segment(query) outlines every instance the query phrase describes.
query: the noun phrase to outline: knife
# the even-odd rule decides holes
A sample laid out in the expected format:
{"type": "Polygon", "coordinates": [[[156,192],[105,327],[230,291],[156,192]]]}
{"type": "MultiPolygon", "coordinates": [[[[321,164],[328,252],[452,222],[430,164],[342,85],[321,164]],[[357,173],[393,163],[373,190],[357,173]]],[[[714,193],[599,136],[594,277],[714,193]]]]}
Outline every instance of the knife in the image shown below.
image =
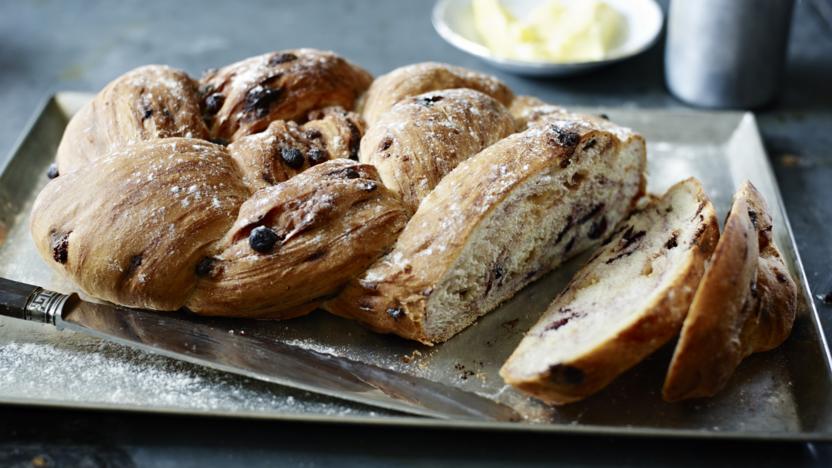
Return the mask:
{"type": "Polygon", "coordinates": [[[0,315],[54,325],[60,329],[69,329],[148,352],[239,375],[368,405],[415,415],[446,419],[455,418],[506,421],[523,419],[511,408],[474,393],[354,360],[304,349],[261,337],[251,333],[245,335],[229,333],[226,328],[212,325],[210,320],[180,313],[162,313],[83,301],[76,295],[66,295],[0,277],[0,315]]]}

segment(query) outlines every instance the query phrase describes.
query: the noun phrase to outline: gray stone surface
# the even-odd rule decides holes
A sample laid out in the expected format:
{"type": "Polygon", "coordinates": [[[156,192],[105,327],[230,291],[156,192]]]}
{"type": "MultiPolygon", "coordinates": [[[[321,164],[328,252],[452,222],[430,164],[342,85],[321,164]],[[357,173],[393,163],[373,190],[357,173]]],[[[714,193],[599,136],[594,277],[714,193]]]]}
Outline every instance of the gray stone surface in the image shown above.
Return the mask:
{"type": "MultiPolygon", "coordinates": [[[[131,1],[127,2],[33,0],[0,2],[0,162],[4,161],[41,101],[57,90],[95,91],[122,72],[146,63],[163,63],[186,69],[193,74],[255,54],[278,49],[306,46],[335,50],[378,74],[403,64],[426,60],[439,60],[492,72],[506,80],[518,93],[529,93],[560,104],[642,107],[685,107],[666,92],[663,79],[661,42],[646,54],[590,75],[562,80],[533,80],[503,74],[445,44],[433,31],[428,18],[433,1],[373,1],[369,0],[270,2],[131,1]]],[[[776,103],[758,112],[761,127],[787,206],[813,293],[820,296],[832,290],[832,272],[828,266],[832,258],[832,186],[832,33],[805,1],[800,1],[796,10],[783,93],[776,103]]],[[[155,452],[151,434],[138,453],[144,462],[154,461],[149,453],[175,460],[184,452],[174,446],[155,452]]],[[[292,460],[315,464],[314,447],[307,444],[288,450],[292,460]]],[[[828,449],[808,446],[799,458],[800,463],[819,462],[828,449]]],[[[828,336],[832,327],[832,308],[817,301],[828,336]]],[[[263,450],[263,457],[279,457],[287,451],[263,450]]],[[[378,464],[395,457],[395,451],[387,448],[378,464]]],[[[330,437],[361,438],[347,431],[330,437]]],[[[434,437],[431,443],[442,445],[444,439],[434,437]]],[[[582,460],[573,454],[570,459],[574,465],[582,460]]],[[[659,457],[651,460],[657,464],[670,459],[659,457]]],[[[348,451],[351,444],[340,444],[341,450],[348,451]]],[[[333,461],[333,451],[328,452],[326,460],[333,461]]],[[[370,459],[353,457],[359,464],[370,459]]],[[[201,454],[213,453],[206,447],[201,454]]]]}

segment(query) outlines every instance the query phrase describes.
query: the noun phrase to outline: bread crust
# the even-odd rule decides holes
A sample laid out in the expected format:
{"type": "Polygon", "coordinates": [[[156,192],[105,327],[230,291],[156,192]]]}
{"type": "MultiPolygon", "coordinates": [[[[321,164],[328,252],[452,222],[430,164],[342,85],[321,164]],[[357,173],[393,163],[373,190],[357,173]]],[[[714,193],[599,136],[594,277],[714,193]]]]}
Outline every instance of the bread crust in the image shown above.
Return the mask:
{"type": "Polygon", "coordinates": [[[746,203],[741,200],[735,200],[709,266],[699,285],[682,329],[663,390],[663,396],[668,402],[716,392],[733,372],[741,358],[740,343],[735,339],[740,332],[744,321],[743,311],[750,298],[757,271],[757,259],[759,255],[755,230],[749,217],[746,203]]]}
{"type": "Polygon", "coordinates": [[[159,65],[148,65],[133,70],[112,81],[76,114],[67,125],[56,155],[57,166],[60,174],[66,174],[133,143],[157,139],[176,137],[190,137],[208,140],[208,130],[203,122],[197,90],[197,83],[182,71],[159,65]]]}
{"type": "MultiPolygon", "coordinates": [[[[336,298],[324,304],[324,308],[332,313],[357,320],[376,332],[391,333],[427,344],[432,344],[449,339],[452,335],[431,336],[426,332],[427,306],[431,295],[451,269],[481,223],[517,188],[534,176],[558,167],[568,167],[577,147],[582,148],[591,140],[604,133],[590,122],[583,120],[551,121],[548,126],[542,126],[509,136],[463,162],[447,175],[425,199],[400,236],[392,252],[378,261],[364,274],[350,282],[336,298]]],[[[629,170],[640,175],[638,188],[633,191],[632,206],[643,193],[645,160],[643,151],[640,160],[629,170]]],[[[526,284],[548,271],[554,265],[549,265],[526,279],[526,284]]],[[[640,136],[630,133],[627,139],[634,139],[644,145],[640,136]]],[[[621,145],[621,141],[610,137],[610,145],[621,145]]]]}
{"type": "Polygon", "coordinates": [[[320,164],[282,183],[258,191],[241,206],[237,219],[222,240],[213,246],[211,270],[200,278],[193,293],[185,303],[188,308],[197,314],[263,318],[290,318],[310,312],[325,299],[335,294],[346,281],[362,272],[391,246],[407,220],[407,214],[398,197],[383,186],[374,167],[345,159],[337,159],[320,164]],[[256,252],[250,244],[251,231],[262,226],[269,228],[277,234],[279,240],[271,252],[256,252]]]}
{"type": "Polygon", "coordinates": [[[330,107],[311,112],[308,121],[303,124],[281,120],[272,122],[265,131],[242,137],[228,146],[228,150],[243,174],[243,180],[252,192],[285,181],[311,167],[331,159],[346,158],[356,159],[359,145],[365,126],[359,115],[353,112],[348,112],[339,107],[330,107]]]}
{"type": "Polygon", "coordinates": [[[376,166],[385,185],[401,195],[404,202],[414,213],[424,197],[428,195],[444,176],[456,167],[460,162],[514,132],[514,121],[504,106],[494,99],[478,91],[467,89],[452,89],[429,92],[403,99],[380,117],[362,140],[359,160],[376,166]]]}
{"type": "Polygon", "coordinates": [[[311,110],[332,106],[339,106],[347,110],[353,110],[356,99],[369,87],[373,77],[366,71],[333,53],[312,49],[294,49],[265,54],[247,59],[207,73],[200,79],[200,91],[203,97],[203,104],[212,137],[227,142],[232,142],[243,136],[263,131],[274,120],[294,121],[303,120],[311,110]]]}
{"type": "Polygon", "coordinates": [[[714,395],[724,388],[742,360],[754,352],[767,350],[779,345],[789,335],[795,312],[796,289],[771,238],[771,221],[761,196],[750,183],[746,182],[736,194],[720,240],[708,270],[698,288],[668,371],[663,389],[663,398],[669,402],[714,395]]]}
{"type": "Polygon", "coordinates": [[[434,62],[426,62],[403,66],[377,78],[371,85],[363,99],[362,110],[362,115],[369,125],[375,124],[382,114],[390,109],[398,102],[408,97],[439,90],[458,88],[469,88],[491,96],[505,106],[509,106],[514,96],[511,90],[504,84],[492,76],[476,72],[460,67],[434,62]]]}
{"type": "Polygon", "coordinates": [[[531,96],[521,95],[514,98],[509,106],[509,110],[515,120],[517,129],[521,131],[527,128],[532,124],[541,120],[542,118],[556,116],[566,116],[569,112],[565,108],[547,103],[538,98],[531,96]]]}
{"type": "Polygon", "coordinates": [[[89,295],[126,306],[163,310],[175,310],[181,307],[197,282],[195,269],[200,260],[208,254],[213,243],[222,237],[232,224],[238,208],[250,194],[241,183],[237,169],[224,147],[199,140],[182,138],[168,138],[137,143],[87,164],[82,169],[62,175],[48,183],[38,196],[33,206],[30,227],[35,246],[48,265],[70,279],[89,295]]]}
{"type": "MultiPolygon", "coordinates": [[[[514,361],[522,360],[522,353],[527,352],[522,343],[499,371],[506,383],[547,403],[559,405],[581,400],[605,387],[616,377],[670,340],[679,330],[692,300],[695,289],[704,272],[704,266],[715,246],[719,232],[714,208],[697,181],[690,179],[673,186],[668,192],[682,184],[695,183],[702,210],[701,232],[695,240],[684,263],[680,268],[680,274],[649,303],[645,305],[639,316],[611,338],[590,351],[570,359],[547,366],[546,371],[530,374],[518,370],[514,361]]],[[[567,288],[551,305],[550,310],[568,303],[573,286],[585,276],[581,270],[567,288]]],[[[530,333],[541,326],[539,322],[530,333]]]]}

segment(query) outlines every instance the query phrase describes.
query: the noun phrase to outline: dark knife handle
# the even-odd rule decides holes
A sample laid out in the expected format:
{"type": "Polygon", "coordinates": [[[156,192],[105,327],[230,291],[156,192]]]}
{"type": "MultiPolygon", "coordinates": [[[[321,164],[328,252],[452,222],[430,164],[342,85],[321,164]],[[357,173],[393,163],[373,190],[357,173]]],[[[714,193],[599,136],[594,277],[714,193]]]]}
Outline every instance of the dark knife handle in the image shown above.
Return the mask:
{"type": "Polygon", "coordinates": [[[0,315],[20,319],[55,324],[56,316],[60,317],[63,308],[70,296],[51,291],[35,286],[6,279],[0,277],[0,315]]]}

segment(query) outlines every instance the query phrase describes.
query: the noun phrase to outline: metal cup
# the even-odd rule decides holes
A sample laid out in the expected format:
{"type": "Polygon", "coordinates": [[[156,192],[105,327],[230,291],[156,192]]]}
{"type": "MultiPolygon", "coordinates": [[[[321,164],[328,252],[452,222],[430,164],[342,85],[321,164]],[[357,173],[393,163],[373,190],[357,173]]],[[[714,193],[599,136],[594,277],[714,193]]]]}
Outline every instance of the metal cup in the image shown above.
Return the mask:
{"type": "Polygon", "coordinates": [[[669,90],[680,99],[694,105],[717,108],[752,108],[766,104],[774,98],[778,92],[783,71],[794,0],[672,0],[670,7],[665,55],[665,74],[669,90]]]}

